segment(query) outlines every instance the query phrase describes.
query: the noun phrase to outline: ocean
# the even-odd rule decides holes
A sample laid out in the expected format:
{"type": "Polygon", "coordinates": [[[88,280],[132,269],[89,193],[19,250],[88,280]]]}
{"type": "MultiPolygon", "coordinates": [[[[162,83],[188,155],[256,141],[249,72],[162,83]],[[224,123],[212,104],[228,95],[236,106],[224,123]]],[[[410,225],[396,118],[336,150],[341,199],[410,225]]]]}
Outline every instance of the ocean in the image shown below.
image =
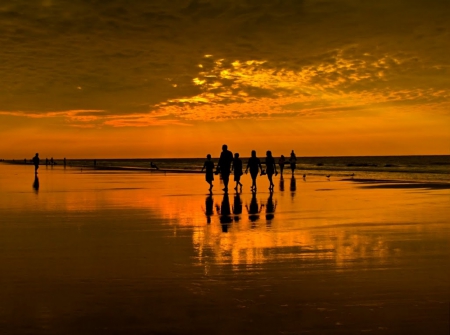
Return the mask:
{"type": "MultiPolygon", "coordinates": [[[[428,156],[353,156],[331,157],[298,157],[296,166],[295,175],[318,178],[330,175],[334,178],[374,179],[379,180],[423,181],[432,182],[450,182],[450,155],[430,155],[428,156]]],[[[161,170],[171,170],[181,172],[200,172],[204,162],[205,158],[164,158],[112,159],[95,159],[95,168],[132,168],[150,170],[151,161],[161,170]]],[[[94,167],[94,159],[67,159],[66,166],[75,167],[94,167]]],[[[285,174],[290,174],[289,164],[285,164],[285,174]]],[[[63,159],[58,159],[54,161],[58,165],[63,165],[63,159]]],[[[242,159],[245,167],[248,159],[244,156],[242,159]]],[[[45,159],[41,159],[41,164],[45,166],[45,159]]],[[[217,164],[217,158],[212,160],[217,164]]],[[[263,164],[264,158],[260,157],[263,164]]],[[[16,159],[15,163],[20,162],[16,159]]]]}

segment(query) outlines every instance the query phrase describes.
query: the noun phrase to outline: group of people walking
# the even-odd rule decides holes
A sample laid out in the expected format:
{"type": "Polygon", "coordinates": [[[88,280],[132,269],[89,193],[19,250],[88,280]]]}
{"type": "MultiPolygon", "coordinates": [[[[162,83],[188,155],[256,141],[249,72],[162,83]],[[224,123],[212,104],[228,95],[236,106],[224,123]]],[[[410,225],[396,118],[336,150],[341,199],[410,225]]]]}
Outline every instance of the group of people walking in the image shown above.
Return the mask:
{"type": "MultiPolygon", "coordinates": [[[[224,191],[227,192],[228,188],[230,174],[233,173],[236,184],[234,189],[242,191],[242,184],[240,179],[243,174],[243,165],[242,161],[239,157],[239,153],[232,154],[228,149],[227,145],[224,144],[216,167],[209,153],[201,171],[206,171],[205,179],[210,186],[209,191],[212,192],[214,176],[220,174],[224,184],[224,191]]],[[[266,151],[265,164],[266,168],[263,169],[261,161],[256,155],[256,151],[252,149],[251,156],[248,160],[245,171],[246,175],[250,171],[252,182],[251,188],[252,192],[256,192],[256,179],[258,175],[267,175],[270,184],[269,189],[272,193],[274,187],[273,176],[278,174],[277,165],[271,151],[266,151]]],[[[296,156],[293,149],[288,162],[282,154],[278,161],[281,177],[282,178],[285,164],[289,163],[293,176],[296,165],[296,156]]]]}

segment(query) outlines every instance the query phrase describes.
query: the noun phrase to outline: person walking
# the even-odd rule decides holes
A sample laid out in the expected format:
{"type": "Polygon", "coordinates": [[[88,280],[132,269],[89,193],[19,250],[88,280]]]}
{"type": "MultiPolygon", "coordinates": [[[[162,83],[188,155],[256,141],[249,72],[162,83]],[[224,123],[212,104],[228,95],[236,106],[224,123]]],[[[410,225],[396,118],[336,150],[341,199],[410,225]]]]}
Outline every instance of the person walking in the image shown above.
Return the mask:
{"type": "Polygon", "coordinates": [[[37,172],[39,168],[40,160],[39,155],[37,152],[36,154],[32,159],[33,163],[35,167],[35,174],[39,173],[37,172]]]}
{"type": "Polygon", "coordinates": [[[290,167],[292,172],[292,176],[294,175],[294,171],[296,168],[296,156],[294,152],[294,150],[291,151],[293,152],[291,152],[289,161],[290,163],[290,167]]]}
{"type": "Polygon", "coordinates": [[[269,189],[272,193],[274,187],[273,178],[273,174],[275,174],[275,177],[278,173],[276,167],[275,160],[272,155],[271,151],[267,151],[266,154],[266,162],[265,160],[266,168],[266,172],[268,179],[270,183],[269,189]]]}
{"type": "Polygon", "coordinates": [[[217,165],[217,169],[220,173],[225,187],[222,189],[226,192],[228,192],[229,174],[230,176],[231,165],[233,160],[233,156],[232,152],[228,150],[228,148],[226,144],[225,143],[222,147],[222,151],[217,165]]]}
{"type": "Polygon", "coordinates": [[[214,179],[214,163],[211,159],[211,155],[209,154],[208,153],[207,157],[206,161],[205,161],[201,171],[203,172],[204,169],[206,169],[205,179],[206,181],[210,186],[209,190],[211,193],[213,186],[212,182],[214,179]]]}
{"type": "Polygon", "coordinates": [[[258,172],[263,170],[259,159],[256,155],[256,151],[252,149],[251,156],[248,161],[247,167],[245,173],[247,174],[249,169],[252,180],[252,184],[251,188],[252,192],[256,192],[256,180],[258,173],[258,172]]]}
{"type": "Polygon", "coordinates": [[[242,161],[239,157],[239,153],[235,153],[234,156],[232,168],[232,170],[234,173],[234,180],[236,183],[236,187],[234,188],[237,192],[238,190],[238,186],[240,187],[240,191],[242,191],[242,184],[240,181],[240,179],[243,174],[243,166],[242,161]]]}

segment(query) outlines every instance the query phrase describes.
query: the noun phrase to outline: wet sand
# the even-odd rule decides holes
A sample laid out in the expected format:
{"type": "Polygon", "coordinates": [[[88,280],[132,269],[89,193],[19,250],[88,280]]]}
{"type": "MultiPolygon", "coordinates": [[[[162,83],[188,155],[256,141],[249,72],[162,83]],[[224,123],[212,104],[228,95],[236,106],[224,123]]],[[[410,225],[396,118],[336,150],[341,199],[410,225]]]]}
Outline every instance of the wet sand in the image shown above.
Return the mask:
{"type": "Polygon", "coordinates": [[[225,196],[217,179],[211,198],[202,174],[155,174],[120,171],[101,171],[42,166],[35,181],[32,166],[0,165],[0,334],[374,334],[449,334],[450,214],[448,208],[450,189],[442,187],[384,187],[389,183],[344,181],[322,178],[294,179],[287,175],[282,186],[277,176],[275,192],[270,196],[266,177],[258,179],[258,194],[251,196],[249,176],[244,176],[244,189],[238,200],[233,192],[225,196]]]}

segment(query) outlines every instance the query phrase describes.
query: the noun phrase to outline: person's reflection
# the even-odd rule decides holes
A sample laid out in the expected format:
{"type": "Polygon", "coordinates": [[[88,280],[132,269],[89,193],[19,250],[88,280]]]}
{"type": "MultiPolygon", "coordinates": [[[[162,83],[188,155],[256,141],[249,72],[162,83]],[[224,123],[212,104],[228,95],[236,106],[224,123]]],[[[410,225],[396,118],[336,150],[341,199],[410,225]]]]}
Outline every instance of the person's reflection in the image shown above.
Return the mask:
{"type": "MultiPolygon", "coordinates": [[[[252,192],[252,198],[249,206],[246,205],[247,210],[249,215],[249,220],[253,222],[257,221],[259,219],[259,215],[262,209],[263,205],[259,206],[256,196],[256,192],[252,192]]],[[[254,227],[253,225],[252,228],[254,227]]]]}
{"type": "Polygon", "coordinates": [[[39,179],[36,173],[35,178],[33,184],[33,188],[35,191],[35,193],[38,193],[39,189],[39,179]]]}
{"type": "Polygon", "coordinates": [[[269,198],[268,198],[266,206],[266,220],[268,221],[267,224],[270,225],[270,221],[274,218],[274,214],[276,207],[276,202],[273,201],[273,192],[270,192],[269,198]]]}
{"type": "Polygon", "coordinates": [[[222,232],[226,232],[228,231],[228,227],[232,220],[230,206],[229,197],[227,192],[225,192],[223,198],[220,208],[220,222],[222,226],[222,232]]]}
{"type": "Polygon", "coordinates": [[[284,179],[282,175],[279,182],[279,187],[280,191],[284,191],[284,179]]]}
{"type": "Polygon", "coordinates": [[[242,212],[242,202],[240,196],[240,194],[236,192],[235,196],[234,197],[233,211],[234,217],[234,221],[237,222],[239,221],[239,216],[242,212]]]}
{"type": "Polygon", "coordinates": [[[206,197],[205,204],[205,214],[207,218],[207,223],[210,224],[211,222],[211,217],[213,214],[213,199],[212,194],[210,194],[206,197]]]}
{"type": "Polygon", "coordinates": [[[294,176],[292,176],[290,183],[290,189],[292,198],[294,198],[296,189],[296,180],[294,176]]]}

